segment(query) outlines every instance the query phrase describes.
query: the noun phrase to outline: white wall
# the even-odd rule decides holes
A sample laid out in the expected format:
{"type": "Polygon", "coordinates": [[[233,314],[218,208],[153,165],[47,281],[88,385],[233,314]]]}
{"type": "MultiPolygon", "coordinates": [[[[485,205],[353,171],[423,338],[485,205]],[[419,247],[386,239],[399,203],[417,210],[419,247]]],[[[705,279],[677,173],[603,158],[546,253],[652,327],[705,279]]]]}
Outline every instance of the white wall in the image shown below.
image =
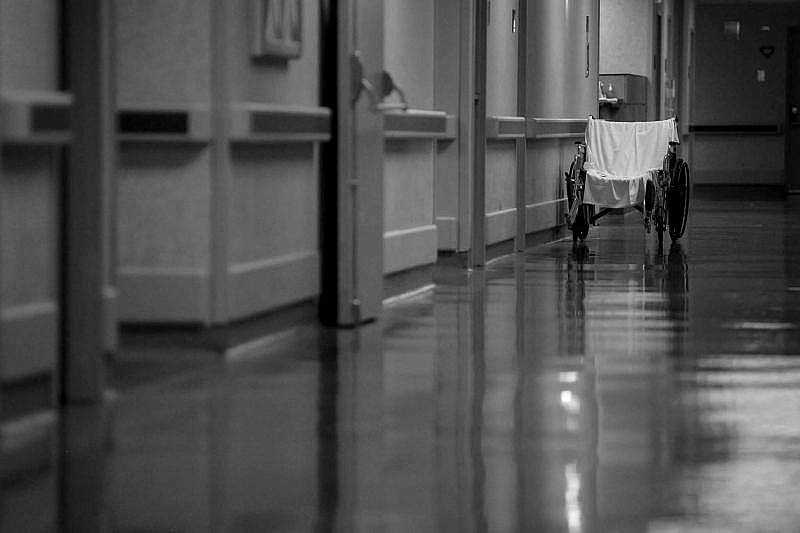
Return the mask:
{"type": "Polygon", "coordinates": [[[318,148],[312,143],[240,145],[231,139],[231,110],[249,104],[299,105],[313,108],[319,101],[319,2],[308,0],[303,2],[302,43],[301,57],[288,59],[254,58],[251,52],[253,15],[250,0],[231,0],[221,3],[204,0],[116,0],[117,97],[121,108],[149,109],[153,107],[182,110],[189,106],[202,109],[210,124],[208,137],[185,143],[127,141],[121,144],[118,172],[120,310],[124,321],[224,323],[317,296],[319,288],[318,196],[319,178],[318,148]]]}
{"type": "MultiPolygon", "coordinates": [[[[59,293],[61,208],[60,203],[61,164],[59,151],[53,146],[22,145],[2,147],[2,170],[0,174],[0,300],[2,306],[0,320],[0,381],[17,380],[35,375],[46,375],[53,370],[57,360],[60,302],[59,293]]],[[[48,0],[3,0],[0,4],[0,76],[4,98],[12,90],[19,96],[31,97],[35,94],[51,94],[58,90],[58,69],[60,50],[58,46],[58,14],[55,2],[48,0]]]]}
{"type": "Polygon", "coordinates": [[[393,77],[396,84],[403,89],[411,107],[418,109],[433,109],[434,93],[434,4],[429,0],[385,0],[384,15],[384,58],[385,68],[393,77]]]}
{"type": "Polygon", "coordinates": [[[487,95],[486,99],[487,115],[510,116],[517,116],[517,64],[518,60],[517,37],[520,32],[512,33],[511,21],[512,11],[518,12],[518,0],[493,0],[491,3],[490,22],[487,28],[487,95]]]}
{"type": "MultiPolygon", "coordinates": [[[[487,30],[487,91],[486,104],[488,116],[518,116],[517,100],[518,42],[519,32],[512,32],[512,12],[518,12],[518,0],[494,0],[490,4],[491,8],[487,30]]],[[[486,227],[487,245],[513,238],[516,232],[516,186],[517,164],[515,139],[491,141],[487,143],[485,182],[485,212],[487,216],[486,227]]]]}
{"type": "Polygon", "coordinates": [[[601,0],[600,19],[600,74],[633,74],[651,77],[652,21],[652,2],[645,0],[601,0]]]}
{"type": "MultiPolygon", "coordinates": [[[[432,139],[413,140],[387,140],[384,157],[384,270],[388,274],[434,262],[436,258],[438,233],[434,217],[434,182],[436,141],[432,139]]],[[[411,108],[421,110],[434,110],[434,39],[435,5],[428,0],[386,0],[384,11],[384,58],[385,68],[404,92],[411,108]]]]}

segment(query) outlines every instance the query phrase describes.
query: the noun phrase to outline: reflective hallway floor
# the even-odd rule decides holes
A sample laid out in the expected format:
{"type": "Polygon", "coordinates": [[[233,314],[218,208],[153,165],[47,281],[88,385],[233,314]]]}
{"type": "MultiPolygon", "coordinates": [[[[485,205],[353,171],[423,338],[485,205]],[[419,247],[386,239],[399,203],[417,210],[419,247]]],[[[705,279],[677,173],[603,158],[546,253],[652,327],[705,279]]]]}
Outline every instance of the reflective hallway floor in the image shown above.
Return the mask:
{"type": "Polygon", "coordinates": [[[107,409],[71,408],[63,412],[62,441],[52,469],[3,485],[1,531],[112,531],[141,532],[179,531],[596,532],[800,532],[800,201],[749,189],[718,193],[701,189],[694,200],[686,239],[659,254],[652,235],[646,239],[637,214],[603,219],[582,248],[564,240],[493,261],[485,270],[467,273],[448,266],[437,269],[435,290],[389,306],[380,322],[355,331],[336,331],[301,322],[272,335],[260,353],[220,360],[201,352],[175,355],[196,362],[138,383],[121,386],[107,409]]]}

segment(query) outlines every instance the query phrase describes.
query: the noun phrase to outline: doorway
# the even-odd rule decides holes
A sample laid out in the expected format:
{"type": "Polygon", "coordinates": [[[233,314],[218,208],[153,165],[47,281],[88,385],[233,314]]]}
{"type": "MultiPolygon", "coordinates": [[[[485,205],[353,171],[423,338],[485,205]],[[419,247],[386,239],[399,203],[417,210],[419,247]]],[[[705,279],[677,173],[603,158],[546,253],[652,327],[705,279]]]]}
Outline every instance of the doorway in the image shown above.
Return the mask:
{"type": "Polygon", "coordinates": [[[649,119],[658,121],[661,117],[662,105],[662,56],[662,42],[663,30],[662,25],[663,21],[661,11],[664,4],[655,4],[653,34],[654,38],[653,47],[653,88],[654,92],[653,105],[653,114],[649,119]]]}

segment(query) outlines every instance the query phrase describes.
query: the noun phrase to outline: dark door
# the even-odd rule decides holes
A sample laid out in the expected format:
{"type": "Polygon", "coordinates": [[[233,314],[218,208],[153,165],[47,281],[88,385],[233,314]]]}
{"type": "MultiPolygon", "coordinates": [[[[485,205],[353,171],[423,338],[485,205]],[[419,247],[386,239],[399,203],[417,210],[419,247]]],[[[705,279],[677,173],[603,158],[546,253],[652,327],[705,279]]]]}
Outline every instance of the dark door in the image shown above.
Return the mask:
{"type": "MultiPolygon", "coordinates": [[[[663,54],[662,53],[662,15],[656,11],[654,22],[653,71],[653,79],[654,99],[652,100],[654,108],[650,113],[652,119],[657,120],[661,118],[661,95],[663,54]]],[[[660,3],[655,9],[661,9],[660,3]]]]}
{"type": "Polygon", "coordinates": [[[787,114],[786,145],[786,186],[788,191],[792,193],[800,193],[800,28],[790,28],[789,33],[787,80],[787,114]]]}

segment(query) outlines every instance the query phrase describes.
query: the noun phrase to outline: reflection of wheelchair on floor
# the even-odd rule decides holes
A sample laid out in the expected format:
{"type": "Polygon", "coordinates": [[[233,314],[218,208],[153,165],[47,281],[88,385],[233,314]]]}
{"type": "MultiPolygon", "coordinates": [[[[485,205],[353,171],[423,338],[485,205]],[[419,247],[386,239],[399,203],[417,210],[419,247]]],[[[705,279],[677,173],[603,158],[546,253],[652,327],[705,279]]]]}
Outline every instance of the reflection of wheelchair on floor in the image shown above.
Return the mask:
{"type": "Polygon", "coordinates": [[[597,220],[615,208],[633,207],[642,213],[644,225],[647,232],[654,226],[661,246],[664,231],[668,230],[672,241],[679,239],[685,232],[689,204],[690,184],[688,164],[677,156],[678,139],[675,119],[649,122],[612,122],[589,118],[584,142],[577,142],[577,151],[566,177],[566,186],[570,212],[565,215],[568,227],[572,230],[574,242],[586,239],[590,225],[596,224],[597,220]]]}

